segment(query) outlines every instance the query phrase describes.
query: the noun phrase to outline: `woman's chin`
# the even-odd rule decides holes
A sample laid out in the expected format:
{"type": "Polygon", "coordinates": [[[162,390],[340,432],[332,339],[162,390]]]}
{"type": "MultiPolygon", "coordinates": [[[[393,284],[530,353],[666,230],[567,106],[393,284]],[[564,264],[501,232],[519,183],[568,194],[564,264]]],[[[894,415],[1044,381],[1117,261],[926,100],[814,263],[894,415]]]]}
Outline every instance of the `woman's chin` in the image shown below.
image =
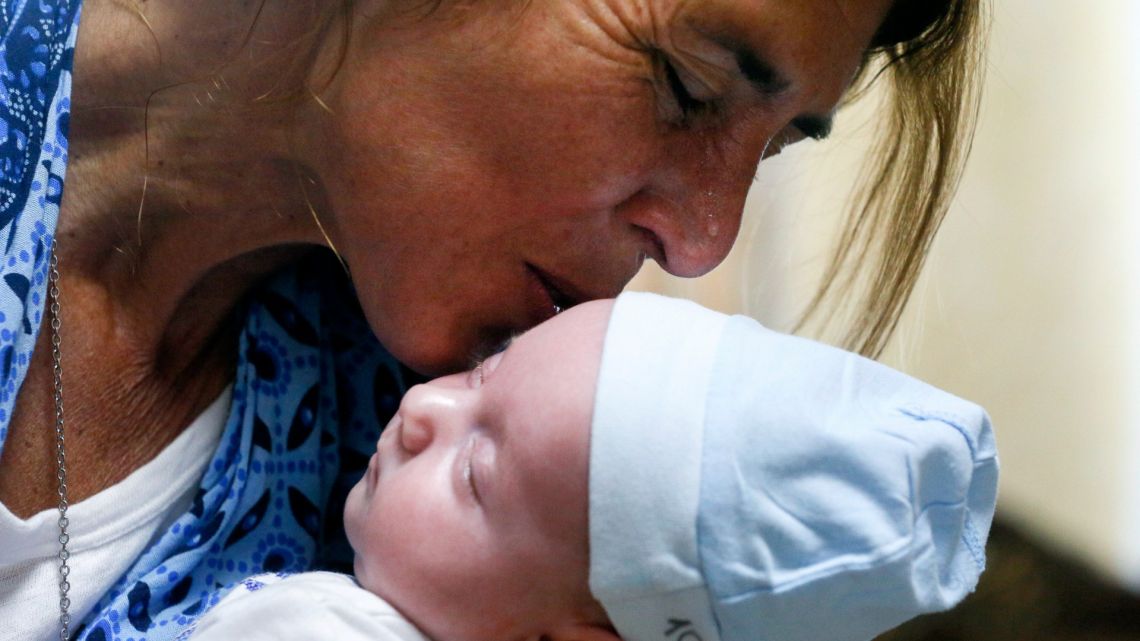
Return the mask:
{"type": "Polygon", "coordinates": [[[430,339],[415,341],[397,338],[389,342],[381,341],[386,349],[400,362],[417,373],[428,377],[438,377],[470,369],[473,362],[482,356],[493,353],[516,332],[512,328],[503,328],[469,328],[465,331],[457,331],[451,336],[437,340],[430,339]]]}

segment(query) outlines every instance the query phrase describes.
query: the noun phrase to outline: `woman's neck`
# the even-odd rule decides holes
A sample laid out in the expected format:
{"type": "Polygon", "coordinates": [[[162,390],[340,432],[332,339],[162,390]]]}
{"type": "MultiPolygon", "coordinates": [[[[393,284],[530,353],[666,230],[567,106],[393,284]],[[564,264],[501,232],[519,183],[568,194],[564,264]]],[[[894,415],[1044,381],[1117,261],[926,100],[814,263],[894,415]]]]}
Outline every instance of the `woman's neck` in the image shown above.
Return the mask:
{"type": "Polygon", "coordinates": [[[85,4],[75,63],[69,170],[59,229],[64,290],[70,298],[81,297],[94,318],[102,318],[137,358],[174,371],[193,363],[243,293],[264,275],[296,256],[299,246],[322,242],[314,217],[321,207],[320,191],[292,159],[290,123],[297,101],[274,99],[305,83],[306,65],[294,63],[316,18],[288,18],[272,0],[252,9],[226,0],[190,3],[157,0],[147,3],[145,17],[124,3],[90,0],[85,4]]]}
{"type": "MultiPolygon", "coordinates": [[[[234,356],[232,310],[251,285],[323,240],[313,216],[322,209],[321,190],[292,159],[289,124],[298,101],[257,99],[267,86],[304,86],[305,66],[280,66],[289,48],[312,24],[291,24],[275,12],[285,0],[266,0],[252,32],[253,15],[231,0],[149,0],[144,20],[125,2],[86,0],[79,33],[73,79],[69,165],[57,233],[69,456],[79,470],[69,480],[71,501],[79,501],[117,482],[160,452],[218,395],[232,375],[234,356]]],[[[23,518],[54,503],[54,452],[49,429],[54,413],[50,333],[42,330],[8,430],[0,476],[0,502],[23,518]]]]}

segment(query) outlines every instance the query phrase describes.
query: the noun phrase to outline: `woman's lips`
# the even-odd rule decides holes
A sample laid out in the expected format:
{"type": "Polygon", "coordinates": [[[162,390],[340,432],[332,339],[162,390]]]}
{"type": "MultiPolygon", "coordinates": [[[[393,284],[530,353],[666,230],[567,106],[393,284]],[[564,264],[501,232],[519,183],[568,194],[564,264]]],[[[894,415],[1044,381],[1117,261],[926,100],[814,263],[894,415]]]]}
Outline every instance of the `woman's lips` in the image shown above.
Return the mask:
{"type": "Polygon", "coordinates": [[[543,277],[542,273],[528,263],[526,267],[528,284],[525,296],[529,314],[529,321],[532,326],[543,322],[554,316],[563,309],[556,301],[557,294],[543,277]]]}
{"type": "Polygon", "coordinates": [[[527,262],[526,267],[532,283],[532,289],[537,290],[532,296],[541,301],[536,307],[541,306],[540,322],[547,319],[580,303],[597,297],[586,293],[579,289],[573,284],[527,262]]]}

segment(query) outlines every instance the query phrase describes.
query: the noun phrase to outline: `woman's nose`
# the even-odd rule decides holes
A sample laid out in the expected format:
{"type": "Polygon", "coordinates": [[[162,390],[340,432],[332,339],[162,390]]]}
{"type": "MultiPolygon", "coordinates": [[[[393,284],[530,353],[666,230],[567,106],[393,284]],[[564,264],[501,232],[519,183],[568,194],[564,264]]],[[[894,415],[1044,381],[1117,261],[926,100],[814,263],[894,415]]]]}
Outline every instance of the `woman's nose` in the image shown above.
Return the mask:
{"type": "Polygon", "coordinates": [[[415,385],[406,392],[400,407],[399,443],[402,449],[413,456],[425,451],[434,441],[445,437],[456,428],[461,407],[461,390],[433,383],[415,385]]]}
{"type": "Polygon", "coordinates": [[[729,191],[719,185],[694,189],[687,192],[679,188],[667,188],[660,191],[649,189],[634,195],[623,205],[630,223],[646,232],[651,245],[645,253],[655,259],[666,272],[681,277],[697,277],[709,272],[725,258],[734,244],[740,225],[743,208],[743,195],[729,191]]]}
{"type": "Polygon", "coordinates": [[[696,135],[680,135],[668,143],[658,165],[643,188],[621,205],[626,221],[647,233],[650,246],[647,251],[667,272],[680,277],[699,277],[716,267],[731,250],[740,227],[744,203],[767,139],[767,128],[745,124],[729,136],[731,142],[711,141],[696,135]]]}

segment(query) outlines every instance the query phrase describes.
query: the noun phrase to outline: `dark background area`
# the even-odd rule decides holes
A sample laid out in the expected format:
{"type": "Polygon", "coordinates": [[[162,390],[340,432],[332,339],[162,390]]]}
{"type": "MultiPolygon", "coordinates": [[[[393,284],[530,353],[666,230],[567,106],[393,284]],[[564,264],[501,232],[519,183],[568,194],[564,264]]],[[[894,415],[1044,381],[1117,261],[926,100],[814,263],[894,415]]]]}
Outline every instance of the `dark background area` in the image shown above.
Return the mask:
{"type": "Polygon", "coordinates": [[[1010,525],[999,521],[995,523],[987,549],[987,568],[976,591],[957,608],[949,612],[921,617],[879,637],[877,641],[1140,641],[1140,597],[1106,582],[1082,565],[1057,555],[1037,544],[1010,525]]]}

